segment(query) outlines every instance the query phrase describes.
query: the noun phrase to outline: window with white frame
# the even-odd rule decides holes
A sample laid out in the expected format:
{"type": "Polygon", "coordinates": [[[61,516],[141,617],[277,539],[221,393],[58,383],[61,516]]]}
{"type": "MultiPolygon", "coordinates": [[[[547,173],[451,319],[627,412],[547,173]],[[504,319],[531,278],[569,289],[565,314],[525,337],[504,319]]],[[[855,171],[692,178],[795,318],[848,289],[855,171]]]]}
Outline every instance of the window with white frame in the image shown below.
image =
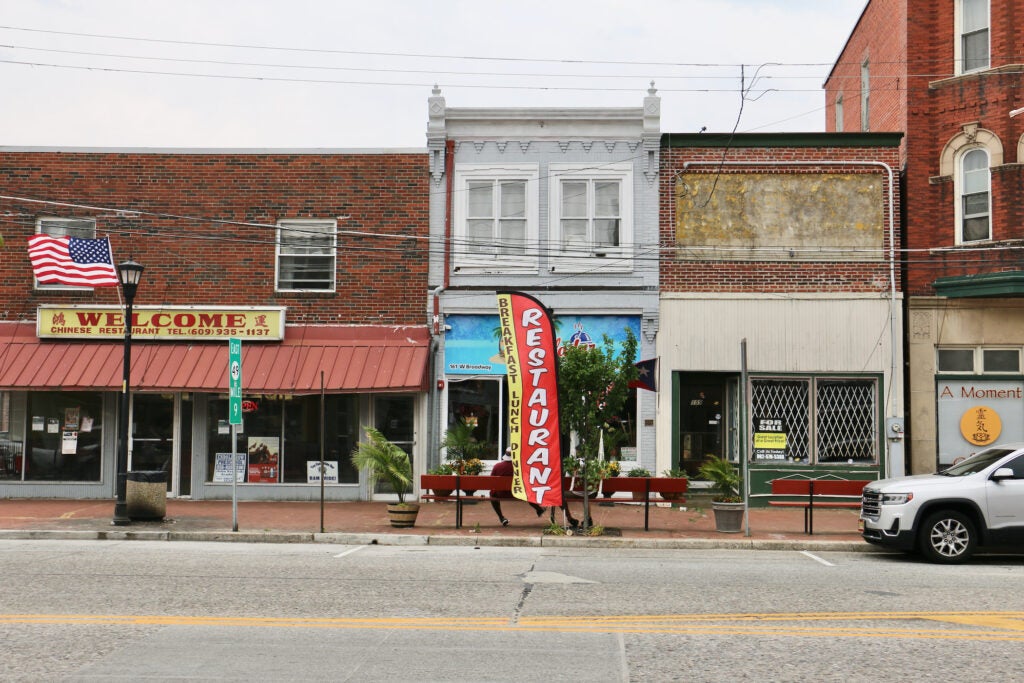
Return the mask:
{"type": "Polygon", "coordinates": [[[959,26],[958,34],[959,38],[956,47],[958,68],[959,73],[966,73],[988,68],[990,64],[989,0],[959,0],[959,10],[957,18],[959,26]]]}
{"type": "Polygon", "coordinates": [[[949,347],[937,349],[936,358],[936,366],[937,372],[945,374],[1021,374],[1021,347],[949,347]]]}
{"type": "MultiPolygon", "coordinates": [[[[96,239],[96,223],[95,219],[43,217],[38,219],[36,225],[36,232],[56,237],[68,237],[84,239],[96,239]]],[[[35,279],[35,288],[40,289],[65,289],[71,287],[75,289],[82,288],[64,284],[44,284],[35,279]]]]}
{"type": "Polygon", "coordinates": [[[959,220],[958,243],[966,243],[991,239],[990,210],[990,175],[988,150],[982,148],[971,148],[960,156],[960,167],[958,177],[958,215],[959,220]]]}
{"type": "Polygon", "coordinates": [[[549,211],[553,269],[557,271],[578,271],[595,269],[628,271],[632,269],[633,228],[632,223],[632,164],[626,163],[605,165],[581,164],[550,164],[549,169],[549,211]]]}
{"type": "Polygon", "coordinates": [[[335,291],[336,241],[337,232],[336,221],[332,220],[283,220],[278,222],[277,249],[277,291],[335,291]]]}
{"type": "Polygon", "coordinates": [[[841,94],[836,98],[835,107],[835,132],[843,132],[844,128],[844,106],[843,97],[841,94]]]}
{"type": "Polygon", "coordinates": [[[473,164],[457,166],[455,170],[455,190],[453,200],[453,237],[454,269],[459,272],[506,272],[520,270],[537,270],[538,213],[537,192],[539,170],[536,164],[504,166],[473,164]]]}
{"type": "Polygon", "coordinates": [[[861,131],[870,131],[870,66],[869,62],[866,58],[861,64],[860,83],[861,124],[861,131]]]}

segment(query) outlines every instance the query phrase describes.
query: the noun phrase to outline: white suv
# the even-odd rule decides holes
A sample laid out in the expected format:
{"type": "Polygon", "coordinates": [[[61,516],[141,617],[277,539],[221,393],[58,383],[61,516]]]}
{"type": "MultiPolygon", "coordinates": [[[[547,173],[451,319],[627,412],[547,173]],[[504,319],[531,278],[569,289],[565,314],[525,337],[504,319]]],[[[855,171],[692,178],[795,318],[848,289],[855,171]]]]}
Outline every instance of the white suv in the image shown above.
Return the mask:
{"type": "Polygon", "coordinates": [[[1024,545],[1024,443],[992,446],[939,473],[887,479],[869,483],[864,489],[861,508],[862,534],[865,541],[910,552],[919,551],[933,562],[954,563],[966,561],[978,546],[1024,545]]]}

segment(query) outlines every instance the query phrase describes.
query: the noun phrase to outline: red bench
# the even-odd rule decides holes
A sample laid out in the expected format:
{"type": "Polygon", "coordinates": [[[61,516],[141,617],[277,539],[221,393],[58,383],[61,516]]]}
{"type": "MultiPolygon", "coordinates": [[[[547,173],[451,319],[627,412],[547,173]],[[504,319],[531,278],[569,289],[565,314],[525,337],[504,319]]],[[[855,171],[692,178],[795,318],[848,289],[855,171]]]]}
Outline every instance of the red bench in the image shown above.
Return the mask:
{"type": "Polygon", "coordinates": [[[813,512],[816,507],[856,509],[860,509],[862,492],[868,480],[782,478],[771,480],[771,496],[780,496],[797,497],[797,499],[785,500],[769,500],[769,506],[786,507],[802,507],[804,511],[804,532],[809,535],[813,535],[813,512]]]}
{"type": "MultiPolygon", "coordinates": [[[[421,491],[433,490],[433,494],[421,493],[420,500],[456,503],[456,528],[462,528],[463,507],[466,502],[488,501],[495,500],[490,494],[491,490],[506,491],[511,489],[512,477],[498,477],[490,475],[439,475],[423,474],[420,481],[421,491]],[[487,495],[467,495],[465,491],[487,491],[487,495]]],[[[608,493],[627,492],[634,494],[631,499],[598,498],[596,492],[590,499],[595,503],[630,503],[643,502],[645,507],[645,530],[649,530],[649,511],[651,502],[680,501],[685,502],[683,495],[687,492],[688,480],[684,478],[646,477],[616,477],[602,480],[601,490],[608,493]]],[[[569,479],[565,478],[563,491],[570,491],[569,479]]],[[[499,501],[506,502],[509,498],[498,498],[499,501]]]]}

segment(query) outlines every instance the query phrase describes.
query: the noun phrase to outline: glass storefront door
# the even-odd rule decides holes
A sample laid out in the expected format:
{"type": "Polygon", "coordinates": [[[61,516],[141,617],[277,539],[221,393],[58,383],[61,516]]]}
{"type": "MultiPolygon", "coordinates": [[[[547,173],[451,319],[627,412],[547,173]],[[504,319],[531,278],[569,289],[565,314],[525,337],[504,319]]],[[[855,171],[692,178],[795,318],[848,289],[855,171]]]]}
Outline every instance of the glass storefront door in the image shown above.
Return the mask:
{"type": "Polygon", "coordinates": [[[174,493],[176,419],[175,394],[158,394],[136,393],[132,395],[129,448],[129,471],[158,470],[168,472],[168,490],[174,493]]]}
{"type": "MultiPolygon", "coordinates": [[[[379,396],[374,399],[373,407],[375,427],[389,440],[409,454],[414,475],[416,470],[413,460],[413,449],[415,436],[414,423],[414,413],[415,399],[411,396],[379,396]]],[[[379,481],[373,494],[394,494],[390,486],[385,481],[379,481]]]]}
{"type": "Polygon", "coordinates": [[[735,461],[737,456],[734,451],[736,418],[730,411],[730,406],[735,404],[735,381],[727,378],[705,375],[685,375],[680,378],[678,416],[679,431],[677,455],[672,465],[684,469],[691,478],[697,478],[697,469],[711,456],[724,457],[735,461]]]}

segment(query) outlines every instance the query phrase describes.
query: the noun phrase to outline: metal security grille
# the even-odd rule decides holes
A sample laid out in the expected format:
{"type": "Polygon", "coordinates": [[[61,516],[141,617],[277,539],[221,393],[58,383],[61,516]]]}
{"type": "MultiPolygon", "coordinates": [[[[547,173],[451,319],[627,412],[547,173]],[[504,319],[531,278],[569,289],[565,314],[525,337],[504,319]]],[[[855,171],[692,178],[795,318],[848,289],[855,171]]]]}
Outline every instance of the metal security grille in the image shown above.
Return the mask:
{"type": "Polygon", "coordinates": [[[751,385],[751,411],[753,416],[768,417],[782,420],[787,434],[786,445],[786,456],[797,460],[806,461],[809,454],[809,380],[752,380],[751,385]]]}
{"type": "Polygon", "coordinates": [[[816,416],[817,462],[875,461],[877,435],[876,382],[871,380],[818,379],[816,383],[816,416]]]}

